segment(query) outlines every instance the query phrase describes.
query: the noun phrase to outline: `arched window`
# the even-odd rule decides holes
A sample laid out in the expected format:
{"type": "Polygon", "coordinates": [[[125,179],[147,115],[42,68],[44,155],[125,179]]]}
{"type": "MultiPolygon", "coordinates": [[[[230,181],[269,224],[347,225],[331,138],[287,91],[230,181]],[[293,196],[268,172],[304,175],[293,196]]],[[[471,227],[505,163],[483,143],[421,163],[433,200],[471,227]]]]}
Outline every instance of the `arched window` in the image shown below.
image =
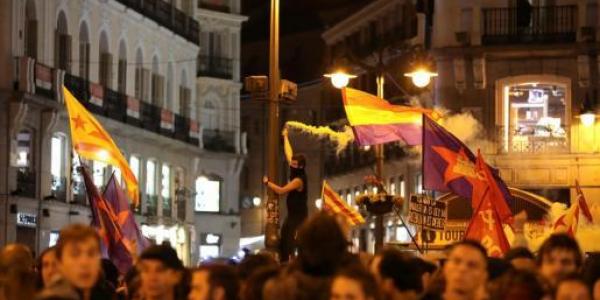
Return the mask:
{"type": "Polygon", "coordinates": [[[155,55],[152,60],[152,104],[159,106],[159,107],[163,105],[164,79],[159,73],[159,68],[158,57],[155,55]]]}
{"type": "Polygon", "coordinates": [[[121,39],[119,46],[118,70],[118,91],[123,94],[127,94],[127,51],[125,41],[121,39]]]}
{"type": "Polygon", "coordinates": [[[106,88],[111,88],[112,80],[112,55],[110,52],[108,39],[106,31],[102,31],[100,35],[99,48],[99,83],[103,86],[108,87],[106,88]]]}
{"type": "Polygon", "coordinates": [[[502,136],[499,140],[501,151],[506,152],[532,153],[547,152],[565,152],[569,150],[570,101],[570,79],[551,75],[524,75],[502,79],[497,82],[497,94],[496,99],[497,115],[496,120],[497,124],[502,125],[502,136]]]}
{"type": "Polygon", "coordinates": [[[187,74],[185,70],[186,69],[183,69],[181,74],[180,83],[180,114],[186,118],[190,118],[191,116],[191,91],[188,87],[187,80],[187,74]]]}
{"type": "Polygon", "coordinates": [[[35,0],[27,0],[25,10],[25,40],[24,55],[33,58],[37,58],[37,45],[38,33],[37,35],[38,24],[36,14],[35,0]]]}
{"type": "Polygon", "coordinates": [[[148,101],[149,71],[144,68],[143,54],[141,48],[138,48],[136,55],[135,90],[135,97],[139,99],[144,101],[148,101]]]}
{"type": "Polygon", "coordinates": [[[79,38],[79,76],[85,79],[89,79],[90,52],[90,45],[89,30],[86,22],[82,22],[80,25],[79,38]]]}
{"type": "Polygon", "coordinates": [[[165,107],[171,111],[175,111],[175,104],[173,100],[173,78],[174,74],[173,65],[171,61],[170,63],[169,61],[167,70],[166,87],[166,94],[164,107],[165,107]]]}
{"type": "Polygon", "coordinates": [[[146,163],[146,211],[147,215],[151,216],[155,216],[157,213],[157,202],[158,198],[157,195],[156,184],[157,164],[155,160],[150,159],[146,163]]]}
{"type": "Polygon", "coordinates": [[[58,15],[57,22],[57,26],[55,32],[55,54],[54,65],[58,68],[70,72],[71,52],[71,37],[68,33],[68,26],[67,19],[65,14],[62,10],[58,15]]]}
{"type": "Polygon", "coordinates": [[[171,203],[173,198],[172,192],[171,177],[171,167],[167,164],[162,164],[161,171],[161,194],[162,202],[163,216],[170,217],[172,213],[172,207],[171,203]]]}

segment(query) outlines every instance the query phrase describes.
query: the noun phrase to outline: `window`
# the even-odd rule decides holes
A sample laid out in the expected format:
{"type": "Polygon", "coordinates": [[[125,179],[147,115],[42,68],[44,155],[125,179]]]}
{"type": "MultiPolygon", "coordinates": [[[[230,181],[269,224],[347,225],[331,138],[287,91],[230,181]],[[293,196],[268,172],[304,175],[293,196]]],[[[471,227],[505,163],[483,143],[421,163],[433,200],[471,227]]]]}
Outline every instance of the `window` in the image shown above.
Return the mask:
{"type": "Polygon", "coordinates": [[[390,179],[389,192],[391,195],[395,195],[396,193],[396,184],[394,180],[395,179],[390,179]]]}
{"type": "Polygon", "coordinates": [[[204,123],[206,129],[211,129],[213,130],[218,128],[218,118],[215,106],[213,102],[209,100],[204,101],[203,110],[203,117],[201,121],[204,123]]]}
{"type": "Polygon", "coordinates": [[[158,58],[154,55],[153,59],[151,79],[152,81],[152,94],[151,92],[152,99],[152,103],[156,106],[162,107],[164,99],[163,100],[164,92],[164,77],[159,74],[158,63],[158,58]]]}
{"type": "Polygon", "coordinates": [[[32,133],[28,130],[21,130],[17,135],[17,156],[15,162],[15,166],[21,168],[29,168],[31,165],[32,133]]]}
{"type": "Polygon", "coordinates": [[[38,33],[37,35],[38,27],[38,22],[36,16],[35,0],[27,0],[26,4],[25,39],[25,55],[32,58],[37,58],[37,43],[38,33]]]}
{"type": "Polygon", "coordinates": [[[423,187],[422,174],[417,174],[415,180],[415,190],[417,194],[419,194],[423,193],[423,187]]]}
{"type": "Polygon", "coordinates": [[[64,12],[62,10],[58,16],[57,25],[55,33],[55,58],[54,56],[55,67],[70,72],[71,50],[71,37],[68,33],[67,20],[64,12]]]}
{"type": "Polygon", "coordinates": [[[108,88],[112,88],[112,55],[109,51],[108,39],[105,31],[103,31],[100,36],[99,67],[99,83],[103,86],[108,88]]]}
{"type": "Polygon", "coordinates": [[[146,166],[146,194],[149,195],[156,195],[156,187],[155,183],[156,173],[156,163],[152,160],[148,160],[146,166]]]}
{"type": "Polygon", "coordinates": [[[405,185],[405,181],[406,180],[402,179],[400,181],[400,196],[403,198],[405,198],[406,194],[405,185]]]}
{"type": "Polygon", "coordinates": [[[346,201],[349,206],[353,205],[352,204],[352,194],[351,190],[348,190],[346,194],[346,201]]]}
{"type": "Polygon", "coordinates": [[[152,160],[148,160],[146,164],[146,212],[148,216],[155,216],[157,213],[157,206],[156,185],[156,163],[152,160]]]}
{"type": "Polygon", "coordinates": [[[163,202],[163,216],[171,216],[171,168],[167,165],[163,163],[161,171],[161,194],[163,202]]]}
{"type": "Polygon", "coordinates": [[[131,170],[138,181],[139,183],[140,175],[140,160],[137,156],[133,155],[130,158],[129,165],[131,170]]]}
{"type": "Polygon", "coordinates": [[[78,155],[75,151],[71,151],[71,163],[72,167],[71,172],[71,188],[73,197],[72,197],[71,201],[80,204],[85,205],[86,203],[85,187],[82,176],[78,169],[81,165],[81,161],[78,155]]]}
{"type": "Polygon", "coordinates": [[[103,187],[105,183],[107,164],[104,162],[97,161],[93,161],[93,173],[92,177],[94,185],[95,185],[99,188],[103,187]]]}
{"type": "Polygon", "coordinates": [[[195,189],[196,193],[195,200],[195,211],[202,212],[220,212],[220,190],[221,182],[216,179],[210,179],[204,176],[196,178],[195,185],[195,189]]]}
{"type": "Polygon", "coordinates": [[[502,150],[510,152],[559,152],[568,150],[567,129],[567,97],[566,85],[538,82],[525,82],[514,84],[504,85],[503,113],[504,134],[502,150]]]}
{"type": "Polygon", "coordinates": [[[118,81],[117,83],[118,87],[118,91],[123,94],[127,94],[126,86],[127,88],[127,52],[125,44],[126,43],[122,40],[120,43],[119,48],[118,71],[118,81]]]}
{"type": "Polygon", "coordinates": [[[28,129],[20,131],[17,135],[16,141],[17,145],[17,155],[13,162],[18,169],[17,174],[17,194],[21,196],[32,198],[36,197],[36,176],[34,171],[32,159],[33,153],[32,151],[33,147],[33,132],[28,129]]]}
{"type": "Polygon", "coordinates": [[[50,168],[51,174],[51,190],[53,195],[58,199],[64,201],[66,198],[66,192],[65,194],[66,184],[65,168],[66,162],[66,153],[65,137],[57,134],[51,137],[51,164],[50,168]]]}
{"type": "Polygon", "coordinates": [[[80,26],[79,37],[79,76],[85,79],[89,79],[90,52],[90,45],[89,32],[87,24],[88,23],[82,22],[80,26]]]}

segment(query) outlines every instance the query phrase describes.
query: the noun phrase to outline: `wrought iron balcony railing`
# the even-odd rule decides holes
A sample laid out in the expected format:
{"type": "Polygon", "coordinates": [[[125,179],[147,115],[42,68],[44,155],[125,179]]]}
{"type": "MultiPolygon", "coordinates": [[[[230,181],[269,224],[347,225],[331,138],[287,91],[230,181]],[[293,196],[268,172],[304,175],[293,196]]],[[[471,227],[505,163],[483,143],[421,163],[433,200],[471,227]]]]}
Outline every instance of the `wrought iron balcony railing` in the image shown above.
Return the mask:
{"type": "Polygon", "coordinates": [[[36,187],[37,189],[36,175],[35,171],[28,168],[19,168],[17,171],[17,187],[13,194],[19,196],[30,198],[36,198],[36,187]]]}
{"type": "Polygon", "coordinates": [[[205,129],[203,132],[203,136],[204,148],[207,150],[219,152],[226,152],[235,153],[235,133],[231,131],[221,131],[217,130],[205,129]]]}
{"type": "Polygon", "coordinates": [[[531,10],[523,9],[517,9],[516,7],[492,8],[485,8],[482,10],[483,20],[483,26],[482,43],[488,45],[507,44],[530,43],[558,43],[575,42],[577,33],[577,9],[576,5],[565,5],[559,6],[532,7],[531,10]]]}

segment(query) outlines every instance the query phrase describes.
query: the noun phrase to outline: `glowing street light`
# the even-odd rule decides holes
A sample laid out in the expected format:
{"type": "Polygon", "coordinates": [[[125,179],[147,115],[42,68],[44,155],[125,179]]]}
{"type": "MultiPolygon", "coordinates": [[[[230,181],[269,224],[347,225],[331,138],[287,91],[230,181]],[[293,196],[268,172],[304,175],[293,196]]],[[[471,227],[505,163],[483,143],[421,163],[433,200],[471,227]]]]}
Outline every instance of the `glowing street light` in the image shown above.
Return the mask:
{"type": "Polygon", "coordinates": [[[588,127],[593,126],[595,122],[595,117],[596,117],[594,113],[590,111],[589,111],[582,113],[580,116],[581,122],[583,126],[588,127]]]}
{"type": "Polygon", "coordinates": [[[410,73],[405,73],[404,76],[409,77],[411,78],[414,85],[420,88],[423,88],[427,86],[431,82],[431,78],[434,77],[438,76],[438,74],[430,71],[424,68],[420,68],[410,73]]]}
{"type": "Polygon", "coordinates": [[[348,84],[350,79],[358,77],[355,75],[348,74],[346,73],[341,71],[337,71],[337,72],[329,74],[325,74],[324,76],[331,79],[331,82],[333,86],[339,89],[346,87],[348,84]]]}

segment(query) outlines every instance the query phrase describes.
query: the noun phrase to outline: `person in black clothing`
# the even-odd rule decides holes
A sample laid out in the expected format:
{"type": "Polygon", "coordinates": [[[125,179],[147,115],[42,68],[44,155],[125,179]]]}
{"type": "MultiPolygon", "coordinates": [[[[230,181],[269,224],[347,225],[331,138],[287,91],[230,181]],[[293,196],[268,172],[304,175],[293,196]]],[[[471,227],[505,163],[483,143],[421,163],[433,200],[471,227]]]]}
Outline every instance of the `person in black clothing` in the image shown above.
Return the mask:
{"type": "Polygon", "coordinates": [[[307,180],[305,170],[306,160],[304,155],[300,154],[294,154],[290,160],[290,173],[289,182],[284,186],[280,186],[270,181],[268,177],[263,177],[263,183],[274,192],[279,195],[287,194],[286,205],[287,203],[287,217],[284,221],[281,230],[280,257],[281,262],[287,262],[292,254],[293,255],[296,249],[296,234],[298,228],[306,218],[308,214],[307,197],[307,180]]]}

